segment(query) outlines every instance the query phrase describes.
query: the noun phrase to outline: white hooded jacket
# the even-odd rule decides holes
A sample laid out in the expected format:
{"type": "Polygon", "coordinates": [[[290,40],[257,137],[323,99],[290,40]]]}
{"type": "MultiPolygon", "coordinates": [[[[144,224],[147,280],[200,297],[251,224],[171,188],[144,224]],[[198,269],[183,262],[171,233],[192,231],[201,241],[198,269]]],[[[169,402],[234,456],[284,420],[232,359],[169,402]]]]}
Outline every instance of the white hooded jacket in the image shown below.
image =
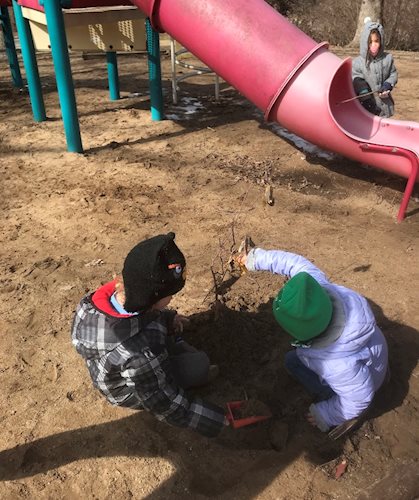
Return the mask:
{"type": "Polygon", "coordinates": [[[321,381],[332,388],[335,394],[329,399],[312,405],[310,409],[320,428],[324,431],[333,426],[340,425],[345,421],[358,416],[371,402],[375,393],[382,384],[386,375],[388,362],[388,352],[386,340],[376,323],[373,313],[366,299],[348,288],[330,283],[322,271],[302,256],[287,252],[274,250],[268,251],[257,248],[249,253],[246,265],[249,270],[263,270],[290,277],[304,271],[311,275],[327,292],[331,298],[334,308],[332,319],[326,331],[312,342],[310,347],[297,347],[297,355],[303,364],[317,374],[321,381]]]}

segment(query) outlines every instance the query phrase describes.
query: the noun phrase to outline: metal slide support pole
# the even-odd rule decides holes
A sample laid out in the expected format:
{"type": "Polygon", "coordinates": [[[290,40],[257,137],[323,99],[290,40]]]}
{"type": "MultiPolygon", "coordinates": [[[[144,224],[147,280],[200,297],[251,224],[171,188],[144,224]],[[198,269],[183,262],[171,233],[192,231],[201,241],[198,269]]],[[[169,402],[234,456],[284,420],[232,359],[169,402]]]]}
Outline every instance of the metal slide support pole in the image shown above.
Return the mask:
{"type": "Polygon", "coordinates": [[[397,217],[397,221],[400,222],[405,218],[405,216],[409,201],[411,196],[418,176],[419,166],[419,160],[417,156],[413,152],[404,150],[402,155],[409,159],[411,163],[411,171],[407,181],[401,204],[399,210],[397,217]]]}
{"type": "Polygon", "coordinates": [[[10,69],[13,83],[14,86],[18,88],[22,88],[23,84],[15,45],[14,40],[10,18],[7,5],[0,7],[0,20],[4,37],[5,47],[10,69]]]}
{"type": "Polygon", "coordinates": [[[401,223],[405,216],[409,201],[418,176],[419,168],[419,158],[411,151],[396,147],[363,143],[359,145],[363,151],[370,152],[375,152],[391,154],[398,156],[402,156],[408,159],[411,164],[411,169],[397,216],[397,222],[401,223]]]}
{"type": "Polygon", "coordinates": [[[171,36],[170,40],[171,50],[171,63],[172,85],[172,100],[174,104],[177,104],[177,86],[176,65],[176,42],[171,36]]]}
{"type": "Polygon", "coordinates": [[[67,150],[70,152],[83,152],[81,138],[73,82],[67,44],[63,14],[59,0],[45,0],[43,1],[51,47],[52,56],[56,77],[57,86],[65,132],[67,143],[67,150]]]}
{"type": "Polygon", "coordinates": [[[107,68],[108,72],[109,94],[111,100],[119,100],[120,98],[119,80],[118,73],[117,56],[116,52],[106,51],[107,68]]]}
{"type": "Polygon", "coordinates": [[[17,4],[17,0],[13,0],[13,8],[17,30],[20,42],[23,62],[25,70],[31,104],[34,120],[37,122],[41,122],[46,120],[46,116],[38,68],[36,58],[33,40],[28,20],[23,17],[21,6],[17,4]]]}
{"type": "Polygon", "coordinates": [[[162,91],[161,76],[160,53],[159,33],[152,28],[149,18],[147,18],[146,21],[147,47],[148,57],[149,79],[151,107],[151,119],[157,121],[164,119],[163,96],[162,91]]]}

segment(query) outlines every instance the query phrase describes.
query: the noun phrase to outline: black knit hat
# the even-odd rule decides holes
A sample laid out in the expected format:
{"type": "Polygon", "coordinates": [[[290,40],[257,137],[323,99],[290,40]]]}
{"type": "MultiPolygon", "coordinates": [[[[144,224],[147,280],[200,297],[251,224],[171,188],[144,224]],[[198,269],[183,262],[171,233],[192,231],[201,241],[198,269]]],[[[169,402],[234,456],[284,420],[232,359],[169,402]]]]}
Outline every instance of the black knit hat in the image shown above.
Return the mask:
{"type": "Polygon", "coordinates": [[[181,290],[185,283],[185,268],[186,264],[184,256],[174,242],[175,234],[171,232],[165,235],[159,235],[138,243],[128,254],[125,260],[122,274],[125,292],[125,298],[124,309],[128,312],[144,312],[161,299],[174,294],[181,290]]]}

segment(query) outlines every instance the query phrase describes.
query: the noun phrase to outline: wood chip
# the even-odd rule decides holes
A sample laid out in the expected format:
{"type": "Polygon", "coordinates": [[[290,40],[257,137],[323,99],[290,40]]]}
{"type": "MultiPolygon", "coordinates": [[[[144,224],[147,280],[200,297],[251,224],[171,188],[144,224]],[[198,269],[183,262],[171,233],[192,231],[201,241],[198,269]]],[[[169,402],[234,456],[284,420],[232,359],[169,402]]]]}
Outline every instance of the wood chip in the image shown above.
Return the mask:
{"type": "Polygon", "coordinates": [[[273,194],[273,190],[271,185],[268,184],[265,189],[265,200],[268,205],[271,206],[274,204],[273,194]]]}

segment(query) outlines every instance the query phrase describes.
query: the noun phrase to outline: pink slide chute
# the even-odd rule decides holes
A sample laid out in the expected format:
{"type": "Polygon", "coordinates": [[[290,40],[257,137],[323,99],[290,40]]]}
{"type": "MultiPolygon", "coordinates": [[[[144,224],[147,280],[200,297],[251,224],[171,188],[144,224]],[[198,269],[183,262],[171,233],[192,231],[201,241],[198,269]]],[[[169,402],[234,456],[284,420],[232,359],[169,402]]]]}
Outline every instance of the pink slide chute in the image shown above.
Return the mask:
{"type": "Polygon", "coordinates": [[[318,44],[262,0],[208,0],[202,1],[180,0],[131,0],[150,18],[154,28],[169,34],[262,110],[267,121],[275,121],[299,136],[321,147],[366,164],[377,167],[408,179],[398,216],[399,221],[403,219],[415,182],[419,182],[419,123],[382,118],[369,113],[356,101],[344,104],[338,103],[355,95],[352,86],[350,59],[343,60],[329,51],[326,43],[318,44]]]}

